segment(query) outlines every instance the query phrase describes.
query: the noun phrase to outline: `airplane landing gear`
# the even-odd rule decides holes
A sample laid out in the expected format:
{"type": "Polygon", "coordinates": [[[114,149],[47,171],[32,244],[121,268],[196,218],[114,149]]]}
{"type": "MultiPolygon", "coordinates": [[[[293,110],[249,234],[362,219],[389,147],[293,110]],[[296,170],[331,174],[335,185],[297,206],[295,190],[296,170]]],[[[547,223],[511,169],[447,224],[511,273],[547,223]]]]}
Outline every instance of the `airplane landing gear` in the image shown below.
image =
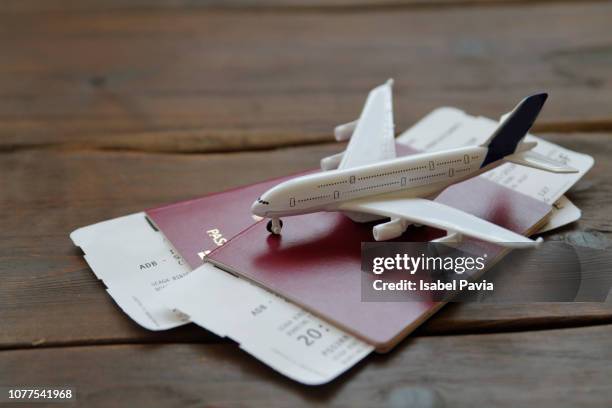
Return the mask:
{"type": "Polygon", "coordinates": [[[282,220],[281,220],[277,218],[273,218],[268,221],[266,228],[271,234],[277,235],[280,235],[283,224],[282,220]]]}

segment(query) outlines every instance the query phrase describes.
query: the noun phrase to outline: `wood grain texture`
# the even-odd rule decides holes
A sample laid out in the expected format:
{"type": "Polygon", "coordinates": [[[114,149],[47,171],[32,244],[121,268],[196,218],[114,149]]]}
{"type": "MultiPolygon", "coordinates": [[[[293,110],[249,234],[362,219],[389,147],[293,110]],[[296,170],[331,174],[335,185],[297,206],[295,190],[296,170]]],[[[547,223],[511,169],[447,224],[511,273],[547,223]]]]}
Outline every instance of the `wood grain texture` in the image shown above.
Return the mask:
{"type": "Polygon", "coordinates": [[[337,381],[321,387],[304,387],[280,376],[233,345],[131,345],[0,351],[0,384],[69,384],[76,387],[79,405],[90,407],[137,406],[166,407],[208,406],[223,407],[294,407],[298,406],[387,407],[465,407],[484,406],[507,407],[529,406],[548,407],[602,407],[612,405],[612,390],[610,386],[612,350],[609,346],[612,329],[610,325],[589,328],[483,335],[425,337],[409,339],[390,354],[370,356],[337,381]]]}
{"type": "Polygon", "coordinates": [[[535,406],[545,407],[612,406],[611,367],[612,304],[448,305],[388,355],[372,355],[334,383],[313,389],[289,381],[226,341],[193,325],[164,332],[150,332],[135,325],[111,300],[70,241],[69,231],[98,221],[317,166],[319,158],[342,148],[328,143],[334,124],[355,119],[370,88],[394,76],[396,127],[401,130],[435,107],[448,105],[496,118],[526,94],[546,89],[552,95],[537,125],[551,140],[595,156],[596,166],[569,197],[584,212],[581,221],[547,236],[598,248],[610,248],[612,203],[612,116],[609,108],[612,92],[612,3],[600,1],[526,0],[106,0],[5,0],[0,12],[0,385],[76,385],[79,406],[96,407],[275,406],[498,407],[535,406]]]}
{"type": "MultiPolygon", "coordinates": [[[[327,144],[269,151],[226,154],[191,155],[44,149],[29,149],[0,155],[0,249],[0,323],[0,348],[77,344],[184,341],[195,342],[218,341],[211,334],[193,327],[162,333],[152,333],[138,327],[114,305],[69,239],[68,234],[76,228],[148,208],[314,167],[320,158],[341,149],[342,145],[327,144]]],[[[419,330],[419,335],[429,335],[489,331],[520,330],[539,327],[560,327],[612,322],[612,304],[554,304],[537,306],[475,305],[450,305],[419,330]]],[[[583,220],[560,232],[569,239],[582,239],[606,247],[612,230],[609,216],[612,212],[612,181],[608,176],[612,170],[612,163],[606,160],[612,153],[609,134],[567,134],[559,136],[548,135],[548,139],[595,156],[596,166],[586,177],[582,190],[572,195],[572,199],[583,211],[583,220]]]]}
{"type": "Polygon", "coordinates": [[[98,147],[108,149],[199,152],[239,150],[329,141],[333,125],[354,119],[359,113],[369,88],[395,76],[395,110],[398,129],[406,127],[431,109],[443,105],[458,106],[472,113],[496,117],[512,108],[519,99],[532,92],[546,89],[552,95],[537,126],[548,129],[611,129],[609,104],[612,80],[612,37],[608,26],[612,16],[611,2],[543,3],[532,5],[512,4],[495,7],[482,6],[411,9],[383,9],[371,12],[343,11],[331,13],[322,11],[298,12],[215,10],[192,8],[5,14],[0,16],[0,150],[12,150],[30,146],[98,147]]]}
{"type": "MultiPolygon", "coordinates": [[[[523,4],[526,0],[128,0],[107,0],[103,1],[95,0],[82,0],[78,1],[68,0],[3,0],[3,8],[0,13],[33,13],[56,12],[94,12],[124,10],[177,9],[219,9],[242,10],[271,10],[280,11],[287,10],[298,11],[319,10],[323,11],[344,10],[357,10],[374,11],[378,9],[391,9],[421,7],[434,8],[448,6],[495,5],[513,3],[523,4]]],[[[559,2],[564,0],[537,0],[537,2],[559,2]]]]}

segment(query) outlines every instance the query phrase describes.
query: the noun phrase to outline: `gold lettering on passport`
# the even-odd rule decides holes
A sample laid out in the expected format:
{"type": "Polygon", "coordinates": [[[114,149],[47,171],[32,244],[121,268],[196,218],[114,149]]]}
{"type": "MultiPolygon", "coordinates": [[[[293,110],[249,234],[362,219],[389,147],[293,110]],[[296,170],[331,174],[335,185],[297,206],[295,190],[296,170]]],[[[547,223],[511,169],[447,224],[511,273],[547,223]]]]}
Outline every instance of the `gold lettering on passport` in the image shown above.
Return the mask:
{"type": "Polygon", "coordinates": [[[220,246],[227,242],[227,239],[223,237],[219,229],[212,229],[207,231],[207,233],[212,239],[214,243],[218,246],[220,246]]]}
{"type": "MultiPolygon", "coordinates": [[[[216,246],[220,246],[226,243],[227,239],[223,236],[219,229],[215,228],[206,231],[207,235],[211,238],[216,246]]],[[[212,251],[208,250],[203,250],[205,251],[198,252],[198,256],[202,259],[203,259],[212,251]]]]}

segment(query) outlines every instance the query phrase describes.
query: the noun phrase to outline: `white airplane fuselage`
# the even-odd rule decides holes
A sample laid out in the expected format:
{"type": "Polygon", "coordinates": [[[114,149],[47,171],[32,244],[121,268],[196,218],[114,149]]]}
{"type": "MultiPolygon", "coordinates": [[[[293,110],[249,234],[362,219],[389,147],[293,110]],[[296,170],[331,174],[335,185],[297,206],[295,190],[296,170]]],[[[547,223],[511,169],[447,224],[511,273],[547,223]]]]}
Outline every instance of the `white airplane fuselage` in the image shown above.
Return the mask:
{"type": "Polygon", "coordinates": [[[401,193],[403,197],[427,197],[441,191],[451,185],[479,174],[488,149],[479,145],[456,149],[412,155],[348,169],[334,170],[298,177],[284,182],[270,189],[253,203],[252,210],[255,215],[267,218],[277,218],[323,211],[337,211],[343,202],[369,197],[397,193],[401,193]]]}

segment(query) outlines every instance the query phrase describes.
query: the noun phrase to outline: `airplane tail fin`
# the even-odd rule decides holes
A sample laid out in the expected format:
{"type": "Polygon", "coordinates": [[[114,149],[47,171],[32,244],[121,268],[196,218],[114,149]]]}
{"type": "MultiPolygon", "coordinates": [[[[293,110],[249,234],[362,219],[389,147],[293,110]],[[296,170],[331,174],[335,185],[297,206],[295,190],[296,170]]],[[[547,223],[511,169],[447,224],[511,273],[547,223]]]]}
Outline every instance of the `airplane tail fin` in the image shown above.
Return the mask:
{"type": "Polygon", "coordinates": [[[486,166],[490,163],[497,161],[516,152],[524,137],[532,126],[541,110],[548,96],[546,93],[539,93],[528,97],[524,99],[508,114],[504,116],[500,124],[496,130],[482,146],[488,147],[488,151],[482,166],[486,166]]]}

